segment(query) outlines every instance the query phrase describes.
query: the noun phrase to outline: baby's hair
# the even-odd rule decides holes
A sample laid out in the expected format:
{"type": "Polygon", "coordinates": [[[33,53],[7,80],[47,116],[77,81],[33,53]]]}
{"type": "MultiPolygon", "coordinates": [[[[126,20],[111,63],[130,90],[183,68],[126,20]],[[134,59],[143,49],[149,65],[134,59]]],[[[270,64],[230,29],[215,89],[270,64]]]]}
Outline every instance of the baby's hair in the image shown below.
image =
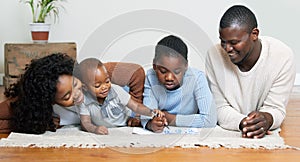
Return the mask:
{"type": "Polygon", "coordinates": [[[87,58],[80,62],[78,66],[79,66],[79,67],[75,69],[79,70],[79,74],[78,77],[83,83],[87,84],[87,79],[88,81],[89,77],[88,75],[92,74],[94,75],[93,71],[94,72],[98,67],[101,67],[105,65],[99,60],[95,58],[87,58]]]}
{"type": "Polygon", "coordinates": [[[180,56],[184,58],[187,63],[188,58],[187,60],[188,49],[186,44],[178,37],[173,35],[169,35],[160,40],[157,44],[155,48],[155,56],[153,60],[154,65],[161,57],[162,56],[169,56],[176,57],[180,56]]]}
{"type": "Polygon", "coordinates": [[[55,127],[52,116],[53,114],[53,110],[52,106],[55,102],[56,89],[58,78],[62,75],[72,75],[75,61],[69,56],[65,54],[59,53],[55,53],[39,59],[32,60],[30,64],[26,65],[25,72],[21,77],[19,81],[13,86],[12,86],[6,94],[9,97],[16,97],[16,101],[12,102],[11,105],[13,114],[12,125],[13,131],[17,132],[39,134],[43,133],[47,130],[55,131],[55,127]]]}
{"type": "Polygon", "coordinates": [[[237,25],[242,26],[247,28],[247,32],[250,33],[255,28],[257,28],[257,22],[256,18],[254,14],[251,10],[244,6],[240,5],[235,5],[231,7],[225,12],[220,21],[220,29],[223,29],[229,27],[233,25],[237,25]]]}

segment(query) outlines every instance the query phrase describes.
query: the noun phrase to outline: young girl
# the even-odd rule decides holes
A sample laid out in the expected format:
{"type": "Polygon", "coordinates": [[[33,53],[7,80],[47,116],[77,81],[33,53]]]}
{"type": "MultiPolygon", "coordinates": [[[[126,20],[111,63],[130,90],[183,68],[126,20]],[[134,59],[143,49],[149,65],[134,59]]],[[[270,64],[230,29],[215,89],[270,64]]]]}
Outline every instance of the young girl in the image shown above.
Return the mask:
{"type": "Polygon", "coordinates": [[[107,127],[125,126],[127,121],[131,115],[131,110],[139,114],[150,116],[158,114],[158,116],[163,117],[164,115],[161,111],[157,110],[152,110],[146,107],[142,104],[137,102],[130,98],[130,96],[124,89],[119,86],[112,84],[111,83],[109,76],[103,64],[98,59],[90,58],[86,59],[79,64],[80,78],[84,84],[85,93],[84,102],[80,106],[80,114],[81,122],[82,126],[86,131],[91,132],[98,134],[108,134],[107,127]]]}
{"type": "MultiPolygon", "coordinates": [[[[146,77],[144,95],[144,104],[151,108],[157,108],[157,107],[165,113],[165,117],[170,125],[182,127],[215,127],[217,122],[216,108],[214,102],[213,97],[210,91],[205,75],[202,71],[189,67],[187,58],[188,50],[186,44],[178,37],[171,35],[159,41],[155,49],[155,56],[153,60],[153,69],[148,69],[146,77]]],[[[157,118],[142,120],[142,123],[144,127],[155,132],[161,132],[164,128],[163,119],[156,117],[157,118]]]]}

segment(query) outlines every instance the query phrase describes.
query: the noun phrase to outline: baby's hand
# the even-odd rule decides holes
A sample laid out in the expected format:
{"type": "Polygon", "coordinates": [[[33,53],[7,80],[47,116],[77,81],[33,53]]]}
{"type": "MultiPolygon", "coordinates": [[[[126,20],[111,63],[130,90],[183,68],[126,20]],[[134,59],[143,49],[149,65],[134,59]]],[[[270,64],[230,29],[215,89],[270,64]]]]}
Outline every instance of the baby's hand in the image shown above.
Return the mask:
{"type": "Polygon", "coordinates": [[[94,134],[95,132],[95,134],[106,135],[108,134],[108,129],[104,126],[98,126],[95,130],[94,134]]]}

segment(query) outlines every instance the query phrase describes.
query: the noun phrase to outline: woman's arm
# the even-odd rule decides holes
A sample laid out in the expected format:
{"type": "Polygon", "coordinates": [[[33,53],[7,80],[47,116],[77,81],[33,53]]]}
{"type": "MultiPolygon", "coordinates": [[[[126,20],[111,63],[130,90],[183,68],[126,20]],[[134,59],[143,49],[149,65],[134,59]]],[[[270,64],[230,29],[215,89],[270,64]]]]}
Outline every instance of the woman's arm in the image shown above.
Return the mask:
{"type": "Polygon", "coordinates": [[[143,99],[143,95],[145,78],[145,73],[143,67],[137,64],[132,63],[120,62],[106,62],[108,63],[104,63],[104,65],[110,77],[112,83],[118,85],[122,87],[124,86],[128,86],[129,88],[129,93],[131,96],[131,98],[137,102],[142,103],[143,99]]]}

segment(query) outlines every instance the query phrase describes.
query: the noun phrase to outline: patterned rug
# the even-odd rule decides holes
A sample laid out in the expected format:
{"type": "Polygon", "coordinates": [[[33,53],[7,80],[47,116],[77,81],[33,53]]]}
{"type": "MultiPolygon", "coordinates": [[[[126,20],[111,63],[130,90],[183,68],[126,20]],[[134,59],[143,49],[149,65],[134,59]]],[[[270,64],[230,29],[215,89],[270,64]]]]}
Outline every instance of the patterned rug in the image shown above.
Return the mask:
{"type": "Polygon", "coordinates": [[[12,133],[6,138],[2,138],[0,141],[0,147],[37,147],[41,148],[58,147],[94,148],[117,147],[122,148],[131,147],[140,148],[144,147],[161,148],[181,147],[186,148],[195,148],[201,146],[207,146],[211,148],[217,148],[221,147],[230,148],[252,148],[256,149],[260,148],[265,149],[281,149],[292,148],[289,146],[285,145],[283,138],[280,137],[279,133],[280,129],[274,130],[271,135],[267,135],[261,139],[252,139],[242,138],[240,132],[225,130],[218,126],[214,128],[194,128],[170,127],[170,129],[165,128],[165,130],[161,133],[155,133],[139,128],[125,127],[113,128],[109,128],[109,135],[98,135],[86,132],[80,130],[80,127],[76,126],[68,126],[57,130],[56,132],[47,132],[41,135],[37,135],[17,133],[12,133]]]}

